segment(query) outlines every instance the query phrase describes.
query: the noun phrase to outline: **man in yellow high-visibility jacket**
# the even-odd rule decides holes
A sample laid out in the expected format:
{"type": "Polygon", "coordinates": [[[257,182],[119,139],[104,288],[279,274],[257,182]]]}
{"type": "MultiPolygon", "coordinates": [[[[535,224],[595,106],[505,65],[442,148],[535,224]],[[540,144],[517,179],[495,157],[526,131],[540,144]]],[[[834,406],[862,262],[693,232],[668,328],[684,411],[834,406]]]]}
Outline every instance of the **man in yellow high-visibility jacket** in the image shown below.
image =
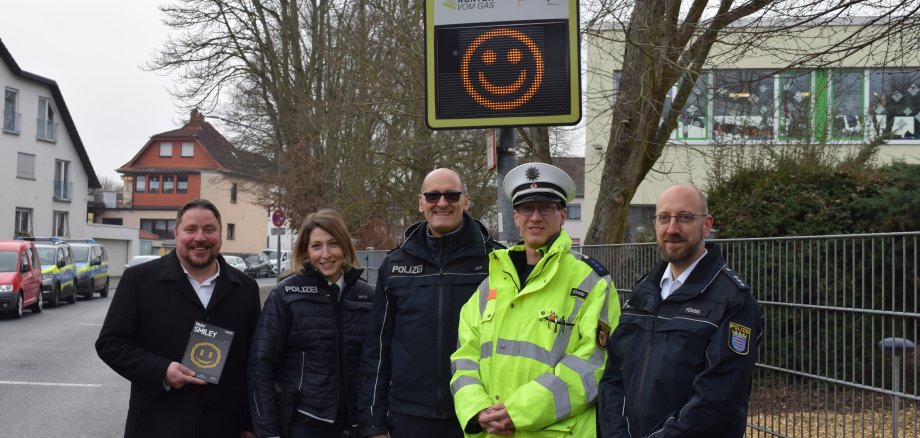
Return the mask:
{"type": "Polygon", "coordinates": [[[457,415],[467,436],[559,436],[594,437],[596,433],[596,396],[606,357],[606,341],[619,316],[619,303],[608,272],[600,263],[571,250],[572,240],[562,228],[566,215],[565,204],[575,197],[575,184],[564,171],[548,164],[528,163],[511,170],[505,178],[503,189],[514,205],[514,218],[524,242],[506,250],[491,252],[488,277],[462,309],[458,338],[459,349],[450,357],[453,373],[451,384],[457,415]]]}

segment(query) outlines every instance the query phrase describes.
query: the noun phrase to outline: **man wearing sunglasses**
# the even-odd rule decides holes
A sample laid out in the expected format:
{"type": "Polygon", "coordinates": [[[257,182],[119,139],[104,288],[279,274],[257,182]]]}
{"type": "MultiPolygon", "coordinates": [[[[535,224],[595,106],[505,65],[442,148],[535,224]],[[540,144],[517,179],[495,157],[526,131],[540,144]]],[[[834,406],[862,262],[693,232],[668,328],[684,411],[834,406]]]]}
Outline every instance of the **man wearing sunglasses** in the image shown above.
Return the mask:
{"type": "Polygon", "coordinates": [[[418,209],[426,219],[406,229],[404,243],[389,253],[379,269],[374,306],[367,330],[362,362],[362,376],[360,400],[362,436],[385,437],[388,432],[391,438],[415,437],[458,438],[464,436],[455,415],[449,384],[451,374],[449,356],[456,349],[458,320],[460,309],[487,274],[489,252],[503,247],[491,239],[486,228],[468,214],[469,200],[459,175],[451,169],[441,168],[430,172],[424,180],[418,199],[418,209]]]}
{"type": "Polygon", "coordinates": [[[520,437],[568,436],[593,438],[596,433],[596,396],[606,354],[606,340],[619,315],[619,306],[609,274],[598,262],[571,250],[572,240],[562,227],[566,217],[565,204],[574,198],[576,187],[571,177],[559,168],[543,163],[528,163],[511,170],[504,180],[504,190],[514,206],[514,219],[524,241],[506,250],[495,251],[490,255],[489,274],[462,310],[459,331],[459,348],[451,357],[454,373],[451,385],[455,400],[457,415],[467,434],[512,435],[520,437]]]}
{"type": "Polygon", "coordinates": [[[748,402],[759,341],[763,331],[763,316],[747,284],[726,266],[717,244],[703,241],[712,228],[713,218],[708,213],[706,196],[692,185],[676,185],[667,189],[660,195],[653,220],[659,251],[663,260],[636,285],[630,298],[625,304],[619,324],[610,339],[610,352],[601,385],[599,400],[599,429],[601,438],[626,437],[696,437],[731,438],[744,436],[748,402]]]}

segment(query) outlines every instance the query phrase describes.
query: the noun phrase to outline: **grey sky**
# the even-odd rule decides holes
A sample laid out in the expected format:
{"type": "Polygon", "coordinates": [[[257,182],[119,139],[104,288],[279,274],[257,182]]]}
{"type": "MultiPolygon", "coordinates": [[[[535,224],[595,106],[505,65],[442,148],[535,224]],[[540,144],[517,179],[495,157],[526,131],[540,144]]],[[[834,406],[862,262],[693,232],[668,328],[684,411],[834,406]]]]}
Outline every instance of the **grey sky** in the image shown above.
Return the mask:
{"type": "Polygon", "coordinates": [[[55,80],[59,86],[98,176],[117,177],[115,169],[129,161],[151,135],[172,129],[188,117],[184,112],[180,114],[167,90],[173,85],[170,79],[140,68],[165,41],[169,30],[162,22],[157,2],[145,0],[134,1],[98,0],[37,0],[5,2],[0,13],[0,37],[22,70],[55,80]]]}

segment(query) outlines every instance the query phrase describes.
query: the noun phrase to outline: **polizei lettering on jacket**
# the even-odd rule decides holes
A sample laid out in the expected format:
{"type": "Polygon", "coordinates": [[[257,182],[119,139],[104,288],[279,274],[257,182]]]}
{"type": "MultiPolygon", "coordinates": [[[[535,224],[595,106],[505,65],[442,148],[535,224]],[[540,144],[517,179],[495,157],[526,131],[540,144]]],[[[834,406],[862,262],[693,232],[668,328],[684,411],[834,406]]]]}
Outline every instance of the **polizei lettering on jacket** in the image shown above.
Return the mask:
{"type": "Polygon", "coordinates": [[[317,294],[319,291],[317,286],[285,286],[285,292],[301,293],[308,294],[317,294]]]}
{"type": "Polygon", "coordinates": [[[406,274],[421,274],[423,271],[423,265],[393,265],[391,273],[406,274]]]}

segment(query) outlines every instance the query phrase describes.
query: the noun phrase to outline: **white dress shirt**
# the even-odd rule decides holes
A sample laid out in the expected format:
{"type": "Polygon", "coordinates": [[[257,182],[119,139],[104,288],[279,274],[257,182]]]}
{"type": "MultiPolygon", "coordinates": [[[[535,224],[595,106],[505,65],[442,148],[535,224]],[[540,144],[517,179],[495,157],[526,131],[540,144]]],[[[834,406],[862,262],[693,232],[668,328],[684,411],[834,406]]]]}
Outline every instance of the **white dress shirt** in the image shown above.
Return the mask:
{"type": "Polygon", "coordinates": [[[216,286],[216,280],[220,273],[220,265],[217,263],[217,272],[200,283],[182,266],[182,268],[201,302],[206,309],[213,294],[213,292],[216,286]]]}
{"type": "Polygon", "coordinates": [[[679,288],[686,280],[699,262],[708,253],[705,249],[703,255],[697,259],[686,269],[681,273],[675,281],[672,275],[672,265],[669,263],[660,282],[662,300],[666,299],[671,293],[679,288]]]}

